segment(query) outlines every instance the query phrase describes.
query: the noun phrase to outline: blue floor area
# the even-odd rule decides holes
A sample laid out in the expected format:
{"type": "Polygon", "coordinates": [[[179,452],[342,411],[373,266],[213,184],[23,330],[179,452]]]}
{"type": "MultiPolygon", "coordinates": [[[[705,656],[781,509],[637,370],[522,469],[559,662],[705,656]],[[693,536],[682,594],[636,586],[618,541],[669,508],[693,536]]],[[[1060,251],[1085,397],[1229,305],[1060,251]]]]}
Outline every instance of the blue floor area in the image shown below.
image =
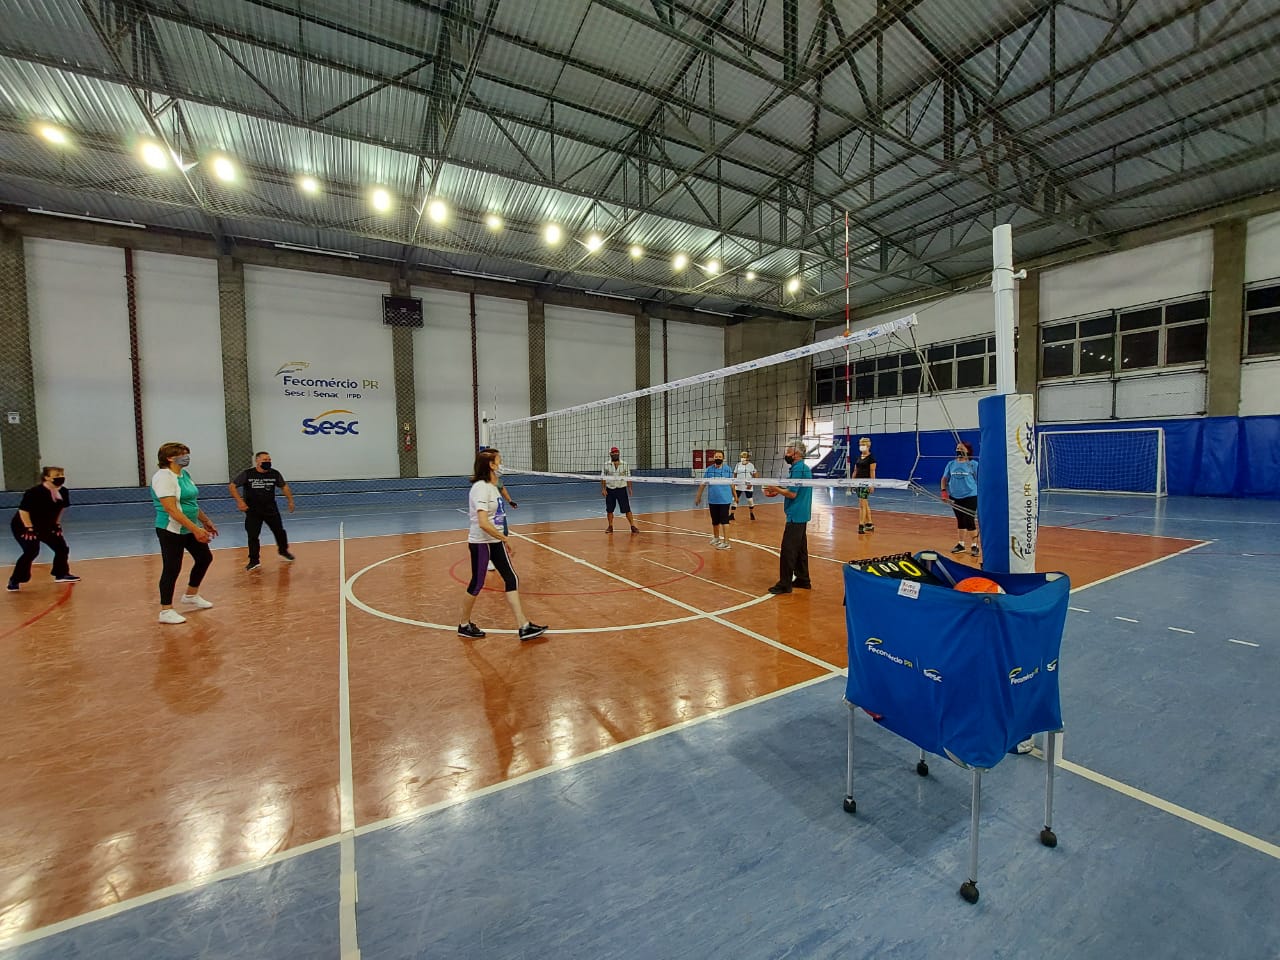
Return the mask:
{"type": "MultiPolygon", "coordinates": [[[[1045,766],[1036,757],[1009,757],[984,777],[978,905],[957,897],[968,855],[969,774],[934,757],[928,779],[916,776],[914,748],[866,719],[858,722],[855,817],[844,812],[845,722],[842,679],[827,680],[357,838],[358,938],[363,960],[390,958],[880,958],[1280,958],[1280,804],[1276,682],[1280,675],[1273,582],[1280,569],[1280,502],[1179,499],[1052,495],[1042,499],[1042,524],[1209,540],[1208,545],[1072,594],[1060,670],[1067,760],[1272,844],[1262,851],[1067,770],[1058,772],[1055,805],[1056,850],[1041,846],[1045,766]]],[[[100,957],[337,958],[339,856],[335,845],[1,952],[0,960],[100,957]]],[[[300,512],[285,519],[295,542],[362,536],[463,527],[457,507],[315,510],[300,500],[300,512]]],[[[76,557],[154,553],[154,537],[145,519],[66,526],[76,557]]],[[[512,522],[603,518],[598,485],[521,494],[512,522]]],[[[692,491],[639,486],[636,512],[688,509],[692,491]]],[[[888,491],[875,499],[877,510],[951,515],[943,503],[888,491]]],[[[236,517],[223,515],[221,547],[244,543],[236,517]]]]}

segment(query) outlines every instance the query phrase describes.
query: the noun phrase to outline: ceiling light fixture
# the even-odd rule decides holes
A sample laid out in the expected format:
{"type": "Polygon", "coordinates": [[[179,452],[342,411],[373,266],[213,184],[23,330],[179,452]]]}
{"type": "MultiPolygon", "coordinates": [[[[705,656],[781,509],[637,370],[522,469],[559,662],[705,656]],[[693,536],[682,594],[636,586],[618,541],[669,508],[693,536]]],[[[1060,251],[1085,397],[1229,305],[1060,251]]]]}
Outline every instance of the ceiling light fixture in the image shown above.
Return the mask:
{"type": "Polygon", "coordinates": [[[745,279],[748,281],[752,281],[756,280],[757,276],[756,272],[753,270],[748,270],[745,274],[745,279]]]}
{"type": "Polygon", "coordinates": [[[585,246],[590,253],[595,253],[600,250],[604,243],[603,238],[597,233],[592,233],[587,238],[585,242],[585,246]]]}
{"type": "Polygon", "coordinates": [[[544,227],[543,234],[544,241],[551,246],[556,246],[561,242],[563,235],[561,227],[555,223],[549,223],[544,227]]]}
{"type": "Polygon", "coordinates": [[[718,275],[721,269],[721,264],[719,260],[713,259],[706,264],[705,271],[712,276],[718,275]]]}
{"type": "Polygon", "coordinates": [[[83,221],[107,225],[137,229],[146,229],[146,225],[131,221],[123,221],[84,214],[77,214],[48,210],[41,208],[26,208],[29,213],[83,221]]]}
{"type": "Polygon", "coordinates": [[[315,195],[319,193],[320,189],[320,184],[317,178],[311,175],[304,175],[299,178],[298,183],[299,188],[305,193],[311,195],[315,195]]]}
{"type": "Polygon", "coordinates": [[[280,242],[277,242],[272,245],[277,249],[323,255],[348,259],[359,259],[359,255],[350,252],[333,250],[302,245],[298,245],[280,242]]]}
{"type": "Polygon", "coordinates": [[[799,276],[793,276],[788,281],[786,285],[786,289],[788,293],[795,294],[800,290],[801,284],[801,280],[799,276]]]}
{"type": "Polygon", "coordinates": [[[688,266],[689,259],[687,255],[683,253],[678,253],[673,260],[673,268],[678,271],[684,270],[688,266]]]}
{"type": "Polygon", "coordinates": [[[370,201],[375,210],[384,213],[389,212],[392,208],[392,199],[390,193],[385,188],[379,187],[373,190],[370,195],[370,201]]]}
{"type": "Polygon", "coordinates": [[[504,226],[502,217],[495,213],[490,213],[485,218],[485,224],[488,229],[495,231],[501,230],[504,226]]]}
{"type": "Polygon", "coordinates": [[[445,223],[449,216],[449,209],[447,204],[441,199],[436,198],[430,201],[427,205],[426,209],[427,217],[434,223],[439,225],[445,223]]]}
{"type": "Polygon", "coordinates": [[[238,172],[235,164],[231,159],[223,155],[218,155],[212,158],[211,166],[214,176],[218,179],[224,182],[234,182],[238,176],[238,172]]]}
{"type": "Polygon", "coordinates": [[[644,254],[644,249],[638,245],[631,245],[629,252],[632,259],[640,259],[644,254]]]}
{"type": "Polygon", "coordinates": [[[68,146],[71,141],[65,129],[50,123],[43,123],[37,126],[37,133],[46,141],[56,146],[68,146]]]}
{"type": "Polygon", "coordinates": [[[146,165],[156,170],[166,170],[169,166],[171,161],[168,151],[158,143],[154,141],[147,140],[141,142],[138,148],[140,157],[146,165]]]}

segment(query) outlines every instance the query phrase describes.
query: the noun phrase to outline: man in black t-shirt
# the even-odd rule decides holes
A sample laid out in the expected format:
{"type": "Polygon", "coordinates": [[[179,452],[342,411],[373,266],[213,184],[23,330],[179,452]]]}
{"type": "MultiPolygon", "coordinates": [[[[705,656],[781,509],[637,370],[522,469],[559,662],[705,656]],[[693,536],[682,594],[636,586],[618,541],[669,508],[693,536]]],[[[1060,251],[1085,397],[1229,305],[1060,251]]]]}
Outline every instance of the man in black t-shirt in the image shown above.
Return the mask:
{"type": "Polygon", "coordinates": [[[229,484],[229,490],[238,507],[245,515],[245,525],[248,541],[248,562],[245,569],[251,571],[260,567],[260,544],[259,535],[264,522],[274,534],[280,557],[288,563],[296,559],[289,551],[288,539],[276,501],[275,489],[279,487],[286,499],[290,514],[294,511],[294,499],[292,491],[280,472],[273,468],[270,453],[263,451],[255,454],[255,466],[240,472],[229,484]]]}

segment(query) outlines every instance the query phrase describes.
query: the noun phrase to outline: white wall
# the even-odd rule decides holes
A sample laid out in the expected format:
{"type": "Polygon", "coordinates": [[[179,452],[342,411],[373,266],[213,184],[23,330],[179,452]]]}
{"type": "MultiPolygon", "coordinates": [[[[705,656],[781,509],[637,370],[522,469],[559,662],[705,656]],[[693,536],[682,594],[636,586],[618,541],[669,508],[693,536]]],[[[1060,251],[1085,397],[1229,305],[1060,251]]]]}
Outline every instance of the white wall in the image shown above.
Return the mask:
{"type": "Polygon", "coordinates": [[[391,477],[399,475],[398,452],[401,436],[396,422],[391,330],[383,325],[381,297],[389,292],[387,285],[377,282],[271,268],[244,267],[253,442],[255,449],[269,449],[278,468],[290,479],[337,479],[391,477]],[[304,434],[304,419],[355,426],[357,432],[304,434]],[[349,381],[355,386],[300,386],[286,384],[284,377],[349,381]]]}
{"type": "MultiPolygon", "coordinates": [[[[720,388],[707,386],[653,395],[650,412],[653,466],[661,468],[669,463],[672,469],[689,468],[693,448],[722,447],[739,441],[725,435],[723,393],[720,388]],[[670,427],[669,436],[664,431],[664,409],[668,412],[665,421],[670,427]]],[[[651,384],[674,381],[725,366],[725,331],[723,327],[667,321],[667,375],[664,381],[662,319],[651,320],[650,349],[651,384]]]]}
{"type": "Polygon", "coordinates": [[[145,449],[149,476],[156,468],[153,456],[163,442],[179,441],[192,448],[191,473],[199,485],[224,487],[230,476],[248,463],[229,468],[227,457],[223,370],[219,312],[217,263],[212,260],[152,253],[137,253],[134,261],[138,321],[145,449]]]}
{"type": "Polygon", "coordinates": [[[411,292],[423,300],[424,329],[415,332],[414,350],[418,469],[422,476],[458,476],[468,474],[474,458],[474,424],[472,412],[471,354],[468,294],[419,287],[411,292]]]}
{"type": "MultiPolygon", "coordinates": [[[[544,307],[547,402],[548,412],[636,390],[634,316],[552,305],[544,307]]],[[[632,465],[636,463],[634,405],[625,408],[611,407],[564,419],[552,418],[546,425],[549,466],[552,471],[595,471],[607,459],[610,446],[619,446],[625,460],[632,465]]]]}
{"type": "Polygon", "coordinates": [[[65,467],[69,487],[138,486],[127,304],[123,249],[28,238],[24,240],[32,354],[41,461],[65,467]]]}
{"type": "Polygon", "coordinates": [[[1249,219],[1247,223],[1245,269],[1245,282],[1249,283],[1276,278],[1280,278],[1280,212],[1249,219]]]}
{"type": "Polygon", "coordinates": [[[1209,291],[1212,287],[1212,231],[1201,232],[1128,251],[1098,257],[1042,272],[1040,283],[1040,323],[1048,322],[1209,291]]]}

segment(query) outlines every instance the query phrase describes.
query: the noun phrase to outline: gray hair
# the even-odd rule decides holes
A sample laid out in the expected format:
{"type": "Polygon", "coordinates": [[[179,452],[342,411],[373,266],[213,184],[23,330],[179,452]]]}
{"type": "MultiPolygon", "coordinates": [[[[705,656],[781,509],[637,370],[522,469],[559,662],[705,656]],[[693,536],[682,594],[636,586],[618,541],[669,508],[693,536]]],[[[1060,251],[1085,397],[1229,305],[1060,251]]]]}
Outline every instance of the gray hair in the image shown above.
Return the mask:
{"type": "Polygon", "coordinates": [[[803,439],[799,438],[792,438],[787,441],[787,449],[792,450],[802,456],[807,455],[807,447],[803,439]]]}

